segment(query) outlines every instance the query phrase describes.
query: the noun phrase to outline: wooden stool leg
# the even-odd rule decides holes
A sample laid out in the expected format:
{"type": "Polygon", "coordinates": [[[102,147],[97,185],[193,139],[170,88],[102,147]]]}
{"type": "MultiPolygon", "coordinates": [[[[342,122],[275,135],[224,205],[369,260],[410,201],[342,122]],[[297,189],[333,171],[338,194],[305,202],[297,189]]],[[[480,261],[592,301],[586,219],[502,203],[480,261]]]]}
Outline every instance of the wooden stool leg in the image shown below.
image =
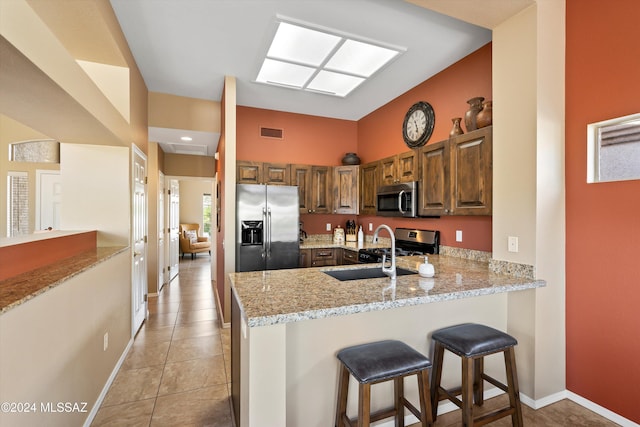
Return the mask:
{"type": "Polygon", "coordinates": [[[439,342],[435,342],[434,357],[432,368],[431,383],[431,391],[432,421],[435,422],[437,418],[438,403],[440,400],[440,393],[439,391],[442,373],[442,367],[444,355],[444,347],[439,342]]]}
{"type": "Polygon", "coordinates": [[[403,385],[404,377],[398,377],[394,379],[394,389],[395,411],[396,411],[395,418],[395,427],[404,427],[404,402],[403,400],[404,396],[404,392],[403,385]]]}
{"type": "Polygon", "coordinates": [[[421,427],[427,427],[433,424],[432,410],[431,397],[431,393],[429,387],[429,383],[428,370],[426,369],[417,373],[417,377],[418,383],[420,404],[421,422],[421,427]]]}
{"type": "Polygon", "coordinates": [[[462,417],[463,425],[467,427],[473,427],[473,364],[472,360],[466,357],[462,356],[462,399],[462,417]]]}
{"type": "Polygon", "coordinates": [[[519,397],[519,387],[518,383],[514,347],[511,347],[504,351],[505,364],[506,368],[507,382],[509,393],[510,406],[516,409],[512,415],[512,425],[518,427],[523,427],[523,421],[520,398],[519,397]]]}
{"type": "Polygon", "coordinates": [[[474,401],[476,405],[481,406],[483,405],[483,399],[484,381],[482,375],[484,371],[484,357],[479,357],[475,359],[474,358],[473,379],[474,377],[473,390],[474,401]]]}
{"type": "Polygon", "coordinates": [[[370,383],[360,384],[359,386],[359,393],[358,416],[358,427],[370,427],[370,383]]]}
{"type": "Polygon", "coordinates": [[[343,425],[342,419],[344,415],[346,415],[347,400],[349,381],[349,371],[345,366],[341,364],[339,380],[338,393],[336,411],[335,427],[342,427],[343,425]]]}

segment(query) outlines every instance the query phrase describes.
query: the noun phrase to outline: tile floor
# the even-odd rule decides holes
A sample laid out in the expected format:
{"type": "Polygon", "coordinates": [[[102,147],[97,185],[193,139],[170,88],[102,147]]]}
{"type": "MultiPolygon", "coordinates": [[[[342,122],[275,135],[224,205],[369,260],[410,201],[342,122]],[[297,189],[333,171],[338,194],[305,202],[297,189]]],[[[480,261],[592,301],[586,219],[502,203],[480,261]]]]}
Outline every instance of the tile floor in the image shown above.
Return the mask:
{"type": "MultiPolygon", "coordinates": [[[[230,330],[221,328],[217,317],[210,278],[210,257],[200,255],[195,260],[187,259],[180,262],[180,275],[164,287],[160,296],[149,300],[149,317],[136,337],[133,345],[104,400],[91,426],[197,426],[232,427],[230,399],[230,330]]],[[[609,427],[618,425],[568,400],[564,400],[535,411],[523,404],[524,425],[528,427],[579,426],[609,427]]],[[[460,412],[455,411],[439,416],[435,425],[439,427],[460,426],[460,412]]],[[[503,405],[506,400],[506,395],[485,401],[484,410],[503,405]]],[[[510,418],[503,418],[490,426],[511,426],[510,418]]]]}

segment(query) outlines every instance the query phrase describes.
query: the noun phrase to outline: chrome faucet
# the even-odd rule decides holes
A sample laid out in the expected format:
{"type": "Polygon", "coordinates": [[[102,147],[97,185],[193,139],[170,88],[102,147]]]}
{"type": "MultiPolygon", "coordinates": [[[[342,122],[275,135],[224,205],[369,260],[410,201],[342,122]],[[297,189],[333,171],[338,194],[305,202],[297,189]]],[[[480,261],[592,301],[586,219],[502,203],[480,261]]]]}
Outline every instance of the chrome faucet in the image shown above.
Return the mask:
{"type": "Polygon", "coordinates": [[[396,271],[395,248],[395,237],[394,233],[390,227],[384,224],[380,224],[376,229],[374,233],[373,239],[373,243],[378,243],[378,234],[381,229],[386,229],[390,235],[391,241],[391,267],[385,267],[386,261],[386,255],[383,255],[382,264],[382,272],[393,280],[397,279],[396,278],[396,271]]]}

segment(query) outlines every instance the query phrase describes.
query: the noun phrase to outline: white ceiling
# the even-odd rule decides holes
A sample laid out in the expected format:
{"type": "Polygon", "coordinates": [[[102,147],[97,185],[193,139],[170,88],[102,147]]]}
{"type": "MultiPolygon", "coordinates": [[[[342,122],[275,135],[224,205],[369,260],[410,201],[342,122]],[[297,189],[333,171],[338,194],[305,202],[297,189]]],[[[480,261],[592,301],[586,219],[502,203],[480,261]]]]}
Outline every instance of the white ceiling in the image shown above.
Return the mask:
{"type": "MultiPolygon", "coordinates": [[[[358,120],[479,48],[491,40],[491,31],[402,0],[110,0],[149,91],[220,101],[225,76],[236,76],[237,105],[351,120],[358,120]],[[364,83],[345,98],[336,97],[255,83],[255,79],[276,28],[279,17],[328,28],[360,38],[403,47],[407,50],[369,81],[364,83]]],[[[492,7],[489,19],[478,19],[479,11],[464,17],[465,8],[460,6],[460,1],[478,4],[478,0],[412,0],[416,3],[456,4],[464,19],[475,18],[478,24],[489,27],[506,14],[510,15],[530,4],[533,0],[482,0],[492,5],[509,4],[504,10],[492,7]]]]}

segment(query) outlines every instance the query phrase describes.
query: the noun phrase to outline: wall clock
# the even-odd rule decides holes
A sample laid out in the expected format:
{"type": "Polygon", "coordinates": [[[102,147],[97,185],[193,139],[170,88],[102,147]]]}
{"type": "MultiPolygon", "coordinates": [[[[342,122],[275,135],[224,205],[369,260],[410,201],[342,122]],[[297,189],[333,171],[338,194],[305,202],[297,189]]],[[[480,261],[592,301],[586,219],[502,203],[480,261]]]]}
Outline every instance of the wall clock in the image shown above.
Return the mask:
{"type": "Polygon", "coordinates": [[[413,148],[421,147],[428,141],[432,134],[435,122],[435,115],[432,107],[428,102],[420,101],[411,106],[407,112],[404,119],[402,129],[404,141],[408,147],[413,148]]]}

